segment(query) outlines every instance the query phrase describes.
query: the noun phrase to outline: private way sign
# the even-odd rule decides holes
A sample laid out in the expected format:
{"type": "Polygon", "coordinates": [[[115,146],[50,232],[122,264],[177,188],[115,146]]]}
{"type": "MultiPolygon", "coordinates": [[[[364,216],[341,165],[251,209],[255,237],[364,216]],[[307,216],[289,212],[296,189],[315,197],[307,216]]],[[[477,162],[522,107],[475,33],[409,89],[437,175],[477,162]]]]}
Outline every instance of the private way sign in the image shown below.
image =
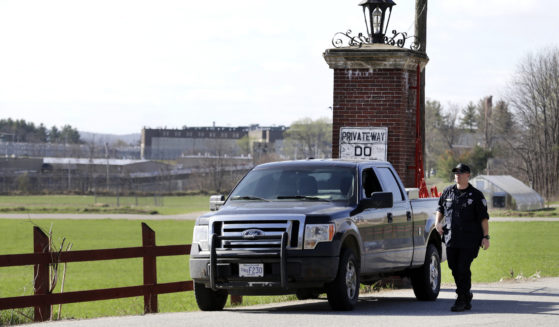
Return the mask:
{"type": "Polygon", "coordinates": [[[387,160],[387,151],[388,129],[387,127],[341,127],[340,132],[340,147],[340,158],[345,159],[378,160],[387,160]]]}

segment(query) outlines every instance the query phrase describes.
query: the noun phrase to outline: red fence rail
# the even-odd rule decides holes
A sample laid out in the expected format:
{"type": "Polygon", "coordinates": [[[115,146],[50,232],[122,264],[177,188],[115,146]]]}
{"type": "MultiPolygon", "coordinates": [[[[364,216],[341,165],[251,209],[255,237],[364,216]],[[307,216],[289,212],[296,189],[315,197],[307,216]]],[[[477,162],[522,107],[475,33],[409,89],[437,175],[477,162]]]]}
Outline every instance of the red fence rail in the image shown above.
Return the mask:
{"type": "Polygon", "coordinates": [[[34,307],[34,321],[48,321],[51,316],[51,305],[112,299],[140,296],[144,296],[144,313],[158,313],[158,294],[188,291],[193,290],[193,281],[185,281],[157,284],[156,256],[190,255],[191,245],[155,246],[155,232],[146,224],[142,222],[142,246],[138,247],[58,252],[49,252],[49,239],[40,228],[34,226],[34,253],[28,254],[0,255],[0,267],[34,265],[34,295],[4,298],[0,298],[0,310],[30,307],[34,307]],[[49,293],[49,265],[57,263],[123,259],[143,257],[143,285],[136,286],[58,293],[49,293]]]}

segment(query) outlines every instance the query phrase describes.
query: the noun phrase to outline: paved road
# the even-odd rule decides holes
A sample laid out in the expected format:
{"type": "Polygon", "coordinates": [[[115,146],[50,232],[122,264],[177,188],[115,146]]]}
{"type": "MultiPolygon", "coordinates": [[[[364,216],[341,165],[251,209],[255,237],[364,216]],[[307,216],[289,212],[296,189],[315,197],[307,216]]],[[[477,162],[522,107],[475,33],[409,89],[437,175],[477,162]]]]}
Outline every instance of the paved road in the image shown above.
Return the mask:
{"type": "MultiPolygon", "coordinates": [[[[129,214],[76,214],[72,213],[66,214],[22,214],[0,213],[0,219],[32,219],[30,220],[39,219],[117,219],[140,220],[194,220],[206,212],[196,212],[192,213],[175,215],[151,215],[129,214]]],[[[532,218],[528,217],[491,217],[491,222],[510,221],[559,221],[559,217],[551,218],[536,217],[532,218]]]]}
{"type": "Polygon", "coordinates": [[[86,320],[50,322],[30,325],[32,326],[71,327],[84,327],[117,326],[121,327],[166,326],[194,326],[198,327],[211,326],[243,327],[328,326],[387,326],[391,327],[404,326],[502,326],[510,327],[521,326],[559,326],[559,278],[545,278],[531,281],[512,281],[488,284],[477,284],[473,286],[474,295],[473,310],[462,313],[453,313],[448,310],[456,298],[451,287],[443,287],[439,299],[435,302],[416,302],[411,289],[388,291],[361,296],[356,310],[349,312],[335,312],[330,310],[325,300],[300,301],[269,305],[236,308],[217,312],[195,312],[156,314],[141,316],[111,317],[86,320]]]}

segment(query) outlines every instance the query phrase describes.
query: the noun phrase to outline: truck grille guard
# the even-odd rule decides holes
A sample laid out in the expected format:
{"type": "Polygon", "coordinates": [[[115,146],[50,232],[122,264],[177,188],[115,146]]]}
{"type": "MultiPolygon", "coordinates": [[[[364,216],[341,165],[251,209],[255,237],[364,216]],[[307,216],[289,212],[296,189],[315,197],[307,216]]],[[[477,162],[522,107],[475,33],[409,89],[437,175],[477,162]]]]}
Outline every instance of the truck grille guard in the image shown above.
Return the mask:
{"type": "MultiPolygon", "coordinates": [[[[220,236],[213,232],[210,237],[211,250],[210,251],[210,268],[209,272],[210,286],[211,290],[217,290],[217,248],[220,242],[226,240],[230,241],[235,240],[246,240],[241,236],[220,236]]],[[[280,260],[280,284],[281,288],[286,289],[287,287],[287,252],[286,250],[288,242],[288,232],[282,232],[281,236],[279,256],[280,260]]],[[[251,237],[254,240],[258,240],[277,239],[277,236],[265,235],[251,237]]]]}
{"type": "MultiPolygon", "coordinates": [[[[305,219],[304,215],[288,215],[247,215],[243,217],[223,215],[211,218],[209,222],[210,266],[208,270],[211,289],[227,288],[229,283],[221,285],[218,274],[218,261],[225,260],[246,259],[250,261],[262,258],[271,258],[278,264],[275,260],[279,259],[279,272],[276,269],[275,277],[272,281],[266,278],[261,282],[247,281],[251,283],[261,283],[265,286],[286,288],[288,276],[287,250],[302,250],[305,219]],[[279,273],[280,281],[276,280],[279,273]]],[[[239,281],[230,281],[230,283],[239,283],[239,281]]]]}

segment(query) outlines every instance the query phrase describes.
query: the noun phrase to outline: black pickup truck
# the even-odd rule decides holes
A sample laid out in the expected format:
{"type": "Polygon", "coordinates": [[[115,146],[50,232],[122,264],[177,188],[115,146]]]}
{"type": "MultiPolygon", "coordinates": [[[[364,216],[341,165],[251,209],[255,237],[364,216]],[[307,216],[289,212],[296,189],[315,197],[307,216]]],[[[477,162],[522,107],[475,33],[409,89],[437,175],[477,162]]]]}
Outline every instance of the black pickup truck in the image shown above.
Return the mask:
{"type": "Polygon", "coordinates": [[[440,289],[440,263],[445,256],[440,236],[434,229],[437,199],[410,199],[398,175],[390,163],[381,161],[303,160],[270,163],[257,166],[244,177],[227,198],[219,210],[203,215],[196,220],[190,257],[190,271],[197,303],[201,310],[222,310],[228,295],[263,295],[296,294],[299,299],[318,297],[320,293],[326,293],[330,306],[336,310],[352,310],[358,299],[360,284],[370,284],[389,276],[410,277],[416,297],[420,300],[436,300],[440,289]]]}

